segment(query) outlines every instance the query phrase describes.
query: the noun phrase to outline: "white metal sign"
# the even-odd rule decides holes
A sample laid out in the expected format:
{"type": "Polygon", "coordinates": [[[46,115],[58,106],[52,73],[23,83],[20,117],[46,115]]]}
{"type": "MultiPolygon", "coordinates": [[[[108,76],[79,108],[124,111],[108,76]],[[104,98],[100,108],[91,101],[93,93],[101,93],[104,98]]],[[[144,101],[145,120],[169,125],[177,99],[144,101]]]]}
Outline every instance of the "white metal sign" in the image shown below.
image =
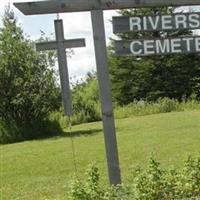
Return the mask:
{"type": "Polygon", "coordinates": [[[126,56],[126,55],[131,56],[131,55],[138,56],[159,55],[173,54],[180,53],[199,53],[200,51],[200,36],[198,37],[190,37],[174,38],[154,39],[143,40],[121,41],[116,41],[115,43],[116,53],[117,55],[126,56]]]}
{"type": "Polygon", "coordinates": [[[113,29],[114,33],[134,32],[155,31],[179,30],[192,29],[200,29],[200,13],[176,13],[178,14],[164,15],[142,16],[122,17],[113,17],[113,29]]]}

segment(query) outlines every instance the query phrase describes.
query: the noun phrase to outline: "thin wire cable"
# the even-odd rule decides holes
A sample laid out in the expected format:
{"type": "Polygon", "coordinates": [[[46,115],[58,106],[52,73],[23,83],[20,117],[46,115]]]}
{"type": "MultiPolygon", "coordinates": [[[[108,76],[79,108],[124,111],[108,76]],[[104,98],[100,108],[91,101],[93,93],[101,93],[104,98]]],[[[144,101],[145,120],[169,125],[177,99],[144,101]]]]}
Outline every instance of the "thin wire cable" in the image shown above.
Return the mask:
{"type": "Polygon", "coordinates": [[[60,16],[58,12],[56,15],[57,20],[61,19],[60,18],[60,16]]]}
{"type": "Polygon", "coordinates": [[[69,131],[71,140],[72,154],[74,167],[75,173],[76,178],[78,178],[78,174],[77,165],[76,158],[75,147],[73,138],[72,133],[72,127],[71,118],[69,115],[69,126],[68,124],[69,128],[69,131]]]}

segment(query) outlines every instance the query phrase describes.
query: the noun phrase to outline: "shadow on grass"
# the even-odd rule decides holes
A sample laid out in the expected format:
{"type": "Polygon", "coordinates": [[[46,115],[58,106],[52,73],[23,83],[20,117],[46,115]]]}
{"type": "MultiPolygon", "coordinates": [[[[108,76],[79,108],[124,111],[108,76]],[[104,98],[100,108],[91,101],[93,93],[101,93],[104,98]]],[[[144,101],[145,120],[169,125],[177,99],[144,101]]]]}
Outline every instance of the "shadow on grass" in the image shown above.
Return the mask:
{"type": "Polygon", "coordinates": [[[72,129],[72,132],[66,131],[61,134],[61,135],[53,137],[52,139],[54,139],[62,137],[74,137],[87,136],[85,137],[97,135],[98,133],[102,132],[102,129],[90,129],[88,130],[79,130],[73,131],[72,129]]]}
{"type": "Polygon", "coordinates": [[[73,137],[88,136],[95,135],[103,131],[100,129],[76,130],[72,130],[72,132],[67,131],[63,131],[60,125],[57,121],[51,121],[47,120],[45,121],[36,121],[32,123],[20,124],[20,125],[12,123],[1,123],[3,127],[0,127],[0,144],[8,144],[34,140],[35,140],[58,139],[64,137],[73,137]]]}

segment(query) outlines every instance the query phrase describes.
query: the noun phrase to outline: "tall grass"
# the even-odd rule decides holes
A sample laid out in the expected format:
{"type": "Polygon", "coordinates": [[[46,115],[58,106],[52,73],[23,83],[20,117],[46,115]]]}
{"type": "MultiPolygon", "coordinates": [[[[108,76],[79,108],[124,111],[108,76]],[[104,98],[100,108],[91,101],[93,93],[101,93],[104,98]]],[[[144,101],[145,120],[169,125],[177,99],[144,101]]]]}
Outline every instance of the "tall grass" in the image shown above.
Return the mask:
{"type": "MultiPolygon", "coordinates": [[[[163,113],[184,111],[191,110],[200,109],[200,102],[196,100],[193,99],[185,101],[179,102],[176,100],[167,98],[163,98],[155,102],[135,101],[125,106],[115,106],[114,111],[115,118],[118,119],[126,118],[134,116],[141,116],[154,114],[163,113]]],[[[101,117],[100,106],[94,105],[92,115],[88,115],[84,110],[82,112],[76,113],[71,117],[71,122],[73,125],[78,124],[97,121],[101,120],[101,117]]],[[[69,119],[67,117],[63,116],[62,111],[58,111],[60,112],[55,112],[51,114],[50,118],[53,120],[58,121],[63,129],[67,128],[69,123],[69,119]]]]}
{"type": "MultiPolygon", "coordinates": [[[[39,121],[32,123],[25,124],[21,126],[19,126],[13,123],[2,123],[0,120],[0,143],[8,143],[25,140],[35,139],[43,137],[48,137],[50,136],[62,134],[62,130],[67,128],[69,124],[69,118],[63,115],[63,110],[61,110],[50,114],[49,119],[44,121],[39,121]]],[[[135,101],[125,106],[115,106],[114,110],[115,118],[117,119],[126,118],[134,116],[139,116],[170,112],[177,111],[182,111],[200,109],[200,102],[193,99],[185,101],[179,102],[176,100],[167,98],[163,98],[155,102],[135,101]]],[[[90,112],[83,110],[75,114],[71,117],[70,121],[73,125],[78,124],[91,122],[100,121],[101,119],[100,105],[94,103],[93,107],[90,106],[90,112]]]]}
{"type": "Polygon", "coordinates": [[[166,113],[176,111],[176,112],[190,110],[200,109],[200,102],[196,100],[191,100],[179,102],[177,100],[166,98],[159,99],[159,100],[155,102],[136,101],[126,106],[121,107],[119,106],[115,108],[115,117],[118,118],[125,118],[133,116],[139,116],[155,114],[162,113],[166,113]]]}

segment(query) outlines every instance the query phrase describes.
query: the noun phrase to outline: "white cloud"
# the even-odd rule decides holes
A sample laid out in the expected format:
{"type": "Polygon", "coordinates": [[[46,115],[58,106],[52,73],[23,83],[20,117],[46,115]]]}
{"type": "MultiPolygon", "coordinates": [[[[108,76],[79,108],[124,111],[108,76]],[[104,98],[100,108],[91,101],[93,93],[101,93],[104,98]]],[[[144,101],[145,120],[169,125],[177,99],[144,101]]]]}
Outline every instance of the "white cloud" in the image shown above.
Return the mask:
{"type": "Polygon", "coordinates": [[[92,31],[91,22],[89,13],[85,12],[81,12],[83,13],[73,13],[61,14],[60,17],[64,21],[65,37],[67,39],[85,38],[86,42],[86,47],[78,48],[74,49],[75,54],[70,58],[68,60],[69,69],[69,73],[71,77],[75,77],[79,79],[83,78],[87,72],[91,70],[95,70],[94,47],[93,49],[92,31]]]}
{"type": "MultiPolygon", "coordinates": [[[[15,0],[0,0],[1,1],[0,4],[0,27],[2,25],[1,20],[2,17],[4,13],[4,8],[5,10],[6,6],[10,5],[12,10],[15,12],[17,12],[17,9],[13,6],[13,2],[16,2],[15,0]]],[[[22,19],[20,19],[18,20],[19,24],[22,24],[23,23],[22,19]]],[[[22,1],[20,2],[24,1],[24,2],[29,0],[17,0],[17,2],[18,2],[22,1]]]]}
{"type": "MultiPolygon", "coordinates": [[[[0,20],[2,16],[3,15],[5,6],[9,3],[7,2],[9,1],[3,0],[2,1],[0,4],[0,20]]],[[[0,21],[0,27],[1,25],[1,19],[0,21]]]]}
{"type": "MultiPolygon", "coordinates": [[[[92,30],[91,17],[89,12],[82,12],[80,13],[70,13],[62,14],[61,13],[60,18],[64,20],[65,34],[66,39],[71,38],[69,39],[81,38],[85,38],[86,40],[86,47],[82,48],[74,49],[75,53],[68,61],[69,65],[69,71],[71,76],[75,76],[79,79],[84,77],[87,72],[92,70],[96,71],[95,57],[94,50],[93,37],[92,30]]],[[[105,12],[104,13],[104,21],[105,25],[106,37],[107,44],[109,43],[109,39],[110,37],[114,37],[114,35],[112,35],[112,26],[111,22],[112,16],[116,15],[116,11],[107,11],[105,12]]]]}

